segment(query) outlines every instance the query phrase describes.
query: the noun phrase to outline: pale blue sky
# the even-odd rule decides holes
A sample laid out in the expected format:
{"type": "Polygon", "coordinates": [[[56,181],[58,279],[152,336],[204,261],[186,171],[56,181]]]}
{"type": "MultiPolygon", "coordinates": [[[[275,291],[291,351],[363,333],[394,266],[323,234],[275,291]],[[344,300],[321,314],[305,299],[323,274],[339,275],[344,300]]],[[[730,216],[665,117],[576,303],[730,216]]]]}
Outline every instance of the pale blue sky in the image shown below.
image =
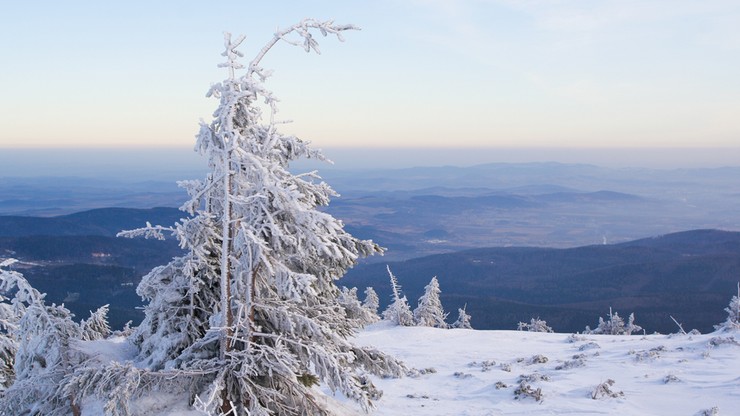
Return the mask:
{"type": "Polygon", "coordinates": [[[321,57],[281,44],[262,64],[276,71],[268,85],[282,101],[280,116],[295,121],[284,129],[312,141],[320,147],[354,146],[363,147],[731,147],[740,147],[740,5],[737,0],[700,1],[672,0],[579,1],[529,0],[215,1],[26,1],[3,2],[0,8],[0,147],[101,147],[192,146],[199,118],[208,119],[217,102],[204,96],[210,84],[227,76],[217,65],[221,60],[223,30],[248,36],[241,49],[250,59],[275,30],[307,17],[357,24],[364,30],[347,34],[345,43],[324,39],[321,57]]]}

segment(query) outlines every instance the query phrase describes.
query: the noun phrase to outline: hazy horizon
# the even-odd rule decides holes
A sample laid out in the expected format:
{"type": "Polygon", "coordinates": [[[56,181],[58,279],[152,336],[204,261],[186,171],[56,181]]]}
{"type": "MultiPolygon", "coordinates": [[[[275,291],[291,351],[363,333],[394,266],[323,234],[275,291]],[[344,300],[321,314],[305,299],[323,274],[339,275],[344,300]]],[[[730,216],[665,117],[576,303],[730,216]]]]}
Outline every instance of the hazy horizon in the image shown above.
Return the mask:
{"type": "MultiPolygon", "coordinates": [[[[343,170],[399,169],[416,167],[455,166],[463,167],[491,163],[536,163],[551,162],[571,164],[588,164],[611,168],[650,168],[654,169],[715,168],[730,166],[740,166],[740,148],[608,148],[604,149],[584,148],[385,148],[349,148],[327,147],[322,151],[334,164],[301,160],[291,166],[297,169],[343,170]]],[[[171,148],[13,148],[0,150],[0,177],[80,176],[85,177],[111,177],[124,176],[132,180],[185,179],[190,175],[206,172],[205,160],[190,148],[171,148]]]]}

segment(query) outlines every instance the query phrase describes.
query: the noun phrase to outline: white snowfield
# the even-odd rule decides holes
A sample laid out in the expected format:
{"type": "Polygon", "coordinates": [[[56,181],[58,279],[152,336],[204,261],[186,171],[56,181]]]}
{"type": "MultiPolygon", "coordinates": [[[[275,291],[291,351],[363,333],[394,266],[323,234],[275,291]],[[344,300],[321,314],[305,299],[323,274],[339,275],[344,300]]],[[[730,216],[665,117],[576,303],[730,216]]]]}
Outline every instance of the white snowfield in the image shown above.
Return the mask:
{"type": "Polygon", "coordinates": [[[462,416],[509,415],[740,415],[740,332],[722,332],[700,335],[578,335],[513,331],[489,331],[390,326],[382,322],[369,327],[357,336],[356,343],[363,345],[373,345],[399,358],[422,374],[403,378],[378,380],[376,385],[384,391],[373,415],[458,415],[462,416]],[[541,389],[542,398],[539,402],[529,395],[515,396],[523,375],[532,392],[541,389]],[[611,397],[602,389],[593,400],[595,388],[611,379],[614,383],[605,385],[616,397],[611,397]]]}
{"type": "MultiPolygon", "coordinates": [[[[385,392],[371,415],[396,416],[432,415],[447,416],[537,415],[740,415],[740,332],[718,332],[700,335],[580,335],[515,331],[491,331],[394,326],[385,321],[367,327],[354,340],[358,345],[375,346],[403,360],[410,369],[410,375],[399,379],[377,379],[375,384],[385,392]],[[527,377],[523,387],[532,394],[515,395],[523,377],[527,377]],[[541,402],[533,398],[539,388],[541,393],[541,402]],[[606,390],[595,389],[603,382],[606,390]]],[[[202,415],[187,407],[187,398],[153,394],[148,397],[136,399],[131,411],[140,416],[159,415],[202,415]]],[[[135,350],[121,338],[86,342],[86,351],[97,355],[101,361],[126,361],[135,350]]],[[[364,415],[354,403],[338,395],[319,398],[328,402],[338,416],[364,415]]],[[[83,404],[83,415],[103,415],[102,404],[91,400],[83,404]]]]}

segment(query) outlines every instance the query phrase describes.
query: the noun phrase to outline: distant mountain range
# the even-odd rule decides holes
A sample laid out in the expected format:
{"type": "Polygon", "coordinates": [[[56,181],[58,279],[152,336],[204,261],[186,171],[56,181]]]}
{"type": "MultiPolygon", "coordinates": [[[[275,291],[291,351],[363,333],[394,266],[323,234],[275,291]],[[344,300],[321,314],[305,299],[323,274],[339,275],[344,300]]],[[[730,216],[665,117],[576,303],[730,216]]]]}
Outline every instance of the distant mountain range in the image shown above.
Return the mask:
{"type": "MultiPolygon", "coordinates": [[[[582,331],[586,325],[594,326],[612,307],[623,316],[635,311],[638,323],[650,331],[671,332],[677,329],[668,315],[682,322],[687,330],[694,328],[707,332],[727,315],[723,310],[734,293],[740,274],[740,233],[714,230],[695,230],[617,244],[595,245],[564,249],[529,247],[482,248],[389,262],[413,306],[432,276],[438,276],[445,308],[453,314],[466,303],[476,329],[513,329],[518,322],[539,316],[560,332],[582,331]]],[[[111,323],[118,328],[129,319],[137,321],[142,317],[135,307],[142,305],[134,289],[143,274],[181,253],[176,241],[115,238],[117,231],[143,226],[147,220],[153,224],[170,225],[185,215],[175,208],[134,209],[106,208],[55,217],[0,216],[0,257],[14,257],[25,261],[17,267],[54,302],[64,302],[80,318],[104,303],[111,303],[111,323]]],[[[376,263],[363,263],[351,270],[339,283],[351,287],[373,286],[386,304],[390,295],[384,257],[375,256],[376,263]]],[[[389,248],[413,251],[415,246],[404,242],[404,229],[387,231],[368,225],[349,225],[348,230],[359,237],[394,242],[389,248]]],[[[423,236],[430,240],[450,238],[445,228],[429,228],[423,236]]],[[[580,196],[602,200],[633,198],[628,195],[597,193],[580,196]]],[[[437,198],[421,198],[419,206],[441,204],[437,198]]],[[[457,209],[451,201],[449,209],[457,209]]]]}
{"type": "MultiPolygon", "coordinates": [[[[688,330],[696,328],[706,333],[727,314],[722,310],[736,292],[740,273],[740,233],[714,230],[695,230],[613,245],[597,245],[566,249],[520,247],[476,249],[389,263],[413,306],[432,276],[437,276],[442,290],[442,302],[451,313],[466,305],[476,327],[482,329],[514,329],[517,322],[539,316],[560,332],[582,331],[586,325],[594,326],[612,308],[623,316],[635,311],[638,323],[649,331],[670,332],[678,329],[668,315],[674,316],[688,330]]],[[[385,264],[363,264],[351,270],[340,283],[362,289],[372,285],[386,304],[391,294],[385,264]]]]}
{"type": "MultiPolygon", "coordinates": [[[[346,223],[348,228],[363,238],[372,238],[389,249],[383,261],[394,261],[481,247],[526,246],[566,248],[603,243],[621,243],[645,237],[691,229],[720,229],[740,231],[740,180],[740,167],[708,169],[679,169],[607,168],[583,164],[545,163],[494,163],[464,167],[447,166],[400,169],[365,169],[341,170],[318,166],[319,172],[340,195],[325,210],[346,223]]],[[[181,206],[187,194],[160,176],[144,182],[148,174],[136,171],[127,176],[115,176],[111,178],[49,177],[27,178],[0,177],[0,214],[49,217],[105,207],[145,208],[181,206]]],[[[63,218],[71,223],[69,230],[78,230],[74,218],[63,218]]],[[[180,179],[198,178],[199,172],[193,171],[180,179]]]]}

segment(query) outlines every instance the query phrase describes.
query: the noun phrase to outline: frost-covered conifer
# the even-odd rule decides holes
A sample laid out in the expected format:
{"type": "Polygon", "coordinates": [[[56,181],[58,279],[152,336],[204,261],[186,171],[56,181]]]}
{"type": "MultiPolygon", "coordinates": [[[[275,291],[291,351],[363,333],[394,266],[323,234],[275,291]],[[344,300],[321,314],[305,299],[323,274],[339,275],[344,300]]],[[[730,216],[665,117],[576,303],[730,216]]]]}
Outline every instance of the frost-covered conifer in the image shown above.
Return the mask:
{"type": "Polygon", "coordinates": [[[109,305],[106,304],[97,309],[95,312],[91,312],[89,319],[80,321],[81,333],[81,340],[94,340],[103,339],[107,337],[111,334],[111,330],[107,320],[107,316],[109,309],[109,305]]]}
{"type": "Polygon", "coordinates": [[[531,318],[530,323],[520,322],[519,321],[517,330],[521,331],[525,330],[531,332],[543,332],[550,333],[554,332],[552,328],[548,326],[546,321],[542,320],[538,318],[531,318]]]}
{"type": "Polygon", "coordinates": [[[384,311],[382,315],[383,319],[391,322],[396,325],[405,326],[414,326],[414,318],[406,297],[401,295],[401,288],[396,277],[387,265],[387,270],[390,278],[392,293],[392,301],[384,311]]]}
{"type": "MultiPolygon", "coordinates": [[[[210,171],[204,180],[180,182],[191,198],[182,208],[189,216],[174,227],[150,226],[121,235],[163,238],[166,232],[174,233],[187,254],[155,269],[143,278],[136,292],[148,301],[144,320],[132,337],[139,349],[138,368],[123,366],[105,368],[106,381],[136,374],[156,380],[146,388],[176,386],[194,393],[192,405],[207,414],[294,415],[320,415],[329,413],[314,397],[311,387],[321,381],[330,389],[341,391],[367,409],[378,394],[364,373],[401,376],[404,367],[396,360],[372,348],[356,347],[346,339],[357,329],[357,321],[347,319],[337,299],[340,293],[335,283],[360,257],[382,252],[372,241],[358,240],[345,231],[341,222],[317,207],[326,206],[335,192],[313,172],[297,176],[288,171],[289,162],[301,158],[327,159],[299,138],[278,132],[277,99],[263,85],[270,73],[259,65],[266,53],[281,40],[318,53],[315,34],[338,36],[355,27],[307,19],[275,34],[239,76],[241,52],[236,49],[244,39],[225,34],[224,66],[230,72],[227,80],[213,85],[207,95],[221,101],[210,124],[201,123],[195,149],[207,158],[210,171]],[[264,121],[262,103],[269,114],[264,121]]],[[[80,383],[100,395],[106,391],[91,386],[100,374],[80,374],[80,383]]]]}
{"type": "Polygon", "coordinates": [[[416,325],[421,326],[426,326],[440,328],[447,328],[448,326],[445,321],[447,314],[445,314],[441,303],[440,296],[441,291],[436,275],[425,288],[423,296],[419,299],[417,308],[413,312],[416,325]]]}
{"type": "Polygon", "coordinates": [[[365,299],[362,306],[368,311],[371,321],[367,323],[373,323],[380,320],[380,316],[378,315],[379,305],[379,298],[375,290],[371,287],[367,287],[365,290],[365,299]]]}
{"type": "Polygon", "coordinates": [[[363,326],[376,321],[373,314],[360,303],[357,294],[357,288],[350,288],[342,287],[337,300],[344,309],[348,319],[356,320],[358,326],[363,326]]]}
{"type": "Polygon", "coordinates": [[[630,314],[627,324],[615,311],[613,314],[610,307],[609,315],[609,319],[605,320],[601,317],[599,317],[599,325],[592,331],[588,326],[584,332],[584,333],[595,334],[620,335],[630,335],[633,333],[641,331],[642,328],[634,323],[635,318],[634,313],[630,314]]]}
{"type": "Polygon", "coordinates": [[[726,321],[718,325],[715,325],[715,329],[718,330],[725,331],[740,330],[740,283],[738,283],[738,294],[732,297],[728,307],[724,309],[728,314],[726,321]]]}
{"type": "Polygon", "coordinates": [[[8,298],[0,295],[0,394],[11,385],[14,379],[14,361],[18,346],[18,343],[14,334],[20,317],[15,314],[8,298]]]}
{"type": "MultiPolygon", "coordinates": [[[[62,394],[60,386],[81,360],[80,354],[71,347],[72,340],[80,338],[81,332],[80,328],[72,319],[72,314],[62,306],[44,304],[44,295],[33,288],[19,272],[0,269],[0,293],[14,293],[12,300],[4,297],[3,302],[4,354],[12,353],[15,348],[13,359],[6,361],[9,357],[3,357],[5,367],[3,371],[5,377],[12,375],[12,383],[6,378],[5,382],[7,386],[0,400],[0,414],[5,415],[37,414],[42,415],[79,415],[79,408],[72,400],[71,396],[62,394]],[[12,362],[12,371],[7,367],[12,362]]],[[[1,268],[12,264],[15,260],[7,260],[0,263],[1,268]]]]}
{"type": "Polygon", "coordinates": [[[466,309],[466,305],[462,308],[458,309],[459,314],[457,319],[451,326],[452,328],[467,329],[472,329],[470,322],[471,316],[467,314],[466,309]]]}

